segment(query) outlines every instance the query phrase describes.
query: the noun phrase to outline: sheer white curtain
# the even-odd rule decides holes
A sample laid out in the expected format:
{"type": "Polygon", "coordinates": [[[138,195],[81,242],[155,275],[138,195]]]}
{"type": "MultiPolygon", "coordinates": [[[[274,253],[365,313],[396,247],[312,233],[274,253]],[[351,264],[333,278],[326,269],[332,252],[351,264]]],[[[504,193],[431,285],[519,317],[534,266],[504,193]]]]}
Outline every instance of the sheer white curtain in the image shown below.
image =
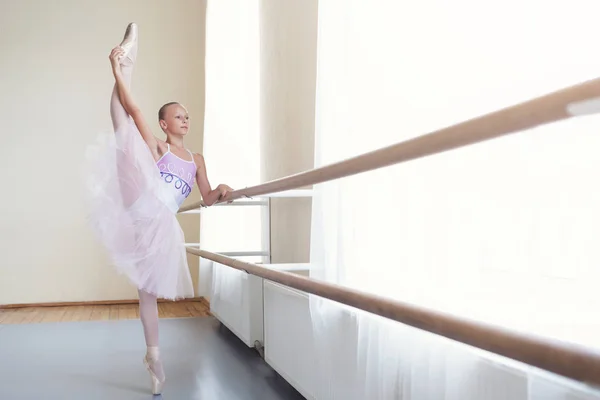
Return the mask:
{"type": "MultiPolygon", "coordinates": [[[[241,0],[217,0],[207,2],[206,45],[206,101],[204,140],[204,153],[209,179],[214,186],[220,183],[225,183],[236,189],[260,182],[259,92],[259,43],[258,2],[241,0]]],[[[219,252],[224,251],[256,251],[262,249],[261,220],[261,211],[259,207],[213,207],[202,212],[200,241],[202,249],[219,252]]],[[[245,275],[229,268],[217,268],[218,274],[215,278],[215,292],[225,301],[235,301],[235,293],[242,293],[233,285],[242,282],[238,278],[245,275]]],[[[200,270],[200,295],[206,295],[212,282],[210,263],[202,259],[200,270]]]]}
{"type": "MultiPolygon", "coordinates": [[[[312,276],[374,293],[521,330],[600,348],[600,314],[596,292],[600,279],[600,191],[596,183],[600,164],[600,118],[593,116],[545,127],[315,187],[311,252],[312,276]]],[[[595,1],[551,2],[541,0],[490,2],[470,0],[388,0],[325,0],[319,2],[316,162],[319,166],[400,141],[600,75],[600,54],[595,43],[600,34],[595,1]]],[[[311,297],[311,308],[316,342],[321,355],[318,361],[318,399],[562,399],[597,398],[592,390],[426,333],[311,297]]]]}

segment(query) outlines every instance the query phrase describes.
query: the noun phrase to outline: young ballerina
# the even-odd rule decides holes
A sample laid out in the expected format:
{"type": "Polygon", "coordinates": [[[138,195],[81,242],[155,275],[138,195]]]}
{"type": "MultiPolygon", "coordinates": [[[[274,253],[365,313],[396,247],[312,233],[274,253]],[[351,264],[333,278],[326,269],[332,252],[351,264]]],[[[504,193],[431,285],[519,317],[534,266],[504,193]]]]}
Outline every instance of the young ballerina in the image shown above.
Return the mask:
{"type": "Polygon", "coordinates": [[[130,92],[131,79],[138,48],[138,27],[132,22],[127,28],[122,43],[112,50],[109,57],[115,82],[110,104],[110,110],[114,133],[88,153],[90,168],[88,174],[90,210],[89,218],[94,230],[107,250],[112,262],[119,271],[125,274],[138,289],[140,318],[142,323],[147,349],[144,361],[151,377],[153,394],[161,393],[165,378],[159,351],[159,340],[157,298],[174,299],[193,297],[194,293],[186,258],[183,234],[175,215],[182,203],[190,193],[195,179],[204,201],[208,206],[226,197],[233,190],[223,183],[212,189],[208,180],[203,156],[185,149],[183,141],[189,130],[189,117],[187,111],[181,104],[174,102],[165,104],[158,112],[159,125],[167,137],[166,142],[155,137],[130,92]]]}

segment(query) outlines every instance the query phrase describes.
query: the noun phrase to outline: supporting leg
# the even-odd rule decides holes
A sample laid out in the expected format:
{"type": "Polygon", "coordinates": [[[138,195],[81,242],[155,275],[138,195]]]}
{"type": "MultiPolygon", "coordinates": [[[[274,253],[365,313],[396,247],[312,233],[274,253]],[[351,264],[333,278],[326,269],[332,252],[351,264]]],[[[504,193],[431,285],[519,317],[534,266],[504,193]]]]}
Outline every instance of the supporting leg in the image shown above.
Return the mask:
{"type": "Polygon", "coordinates": [[[147,347],[147,352],[144,361],[151,375],[153,386],[153,394],[160,394],[162,387],[165,380],[165,376],[159,352],[159,330],[158,321],[159,323],[157,300],[156,296],[140,290],[138,291],[140,300],[139,307],[140,317],[143,327],[145,339],[147,347]]]}

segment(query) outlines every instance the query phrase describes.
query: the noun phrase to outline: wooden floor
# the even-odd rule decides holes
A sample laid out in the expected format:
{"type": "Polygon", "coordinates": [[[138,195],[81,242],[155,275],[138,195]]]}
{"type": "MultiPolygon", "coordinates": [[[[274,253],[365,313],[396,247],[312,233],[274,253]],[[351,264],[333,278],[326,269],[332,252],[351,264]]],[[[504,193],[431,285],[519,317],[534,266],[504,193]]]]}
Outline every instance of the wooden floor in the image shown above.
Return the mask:
{"type": "MultiPolygon", "coordinates": [[[[137,304],[117,304],[115,305],[88,305],[45,307],[29,307],[5,309],[0,309],[0,324],[22,324],[31,323],[54,322],[89,321],[98,320],[114,320],[135,319],[139,318],[139,309],[137,304]]],[[[171,318],[202,317],[210,315],[208,304],[202,301],[179,301],[177,302],[166,302],[158,304],[160,318],[171,318]]]]}

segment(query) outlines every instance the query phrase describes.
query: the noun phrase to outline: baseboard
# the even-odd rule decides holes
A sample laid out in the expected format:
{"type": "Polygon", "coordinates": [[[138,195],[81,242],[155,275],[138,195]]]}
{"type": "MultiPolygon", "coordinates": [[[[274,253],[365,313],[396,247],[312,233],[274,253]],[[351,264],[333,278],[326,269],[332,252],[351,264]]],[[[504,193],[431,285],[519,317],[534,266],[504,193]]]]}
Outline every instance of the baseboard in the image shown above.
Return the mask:
{"type": "Polygon", "coordinates": [[[200,302],[207,307],[208,310],[210,310],[210,303],[205,297],[201,296],[202,297],[198,297],[199,300],[195,300],[193,301],[198,301],[200,302]]]}
{"type": "MultiPolygon", "coordinates": [[[[132,299],[130,300],[106,300],[94,301],[72,302],[56,302],[36,303],[12,304],[0,305],[0,309],[24,308],[31,307],[55,307],[78,306],[108,305],[135,304],[139,303],[139,299],[132,299]]],[[[200,302],[207,306],[210,310],[210,305],[207,299],[201,296],[202,297],[196,297],[173,301],[159,298],[158,303],[171,302],[179,302],[183,301],[188,302],[200,302]]]]}

